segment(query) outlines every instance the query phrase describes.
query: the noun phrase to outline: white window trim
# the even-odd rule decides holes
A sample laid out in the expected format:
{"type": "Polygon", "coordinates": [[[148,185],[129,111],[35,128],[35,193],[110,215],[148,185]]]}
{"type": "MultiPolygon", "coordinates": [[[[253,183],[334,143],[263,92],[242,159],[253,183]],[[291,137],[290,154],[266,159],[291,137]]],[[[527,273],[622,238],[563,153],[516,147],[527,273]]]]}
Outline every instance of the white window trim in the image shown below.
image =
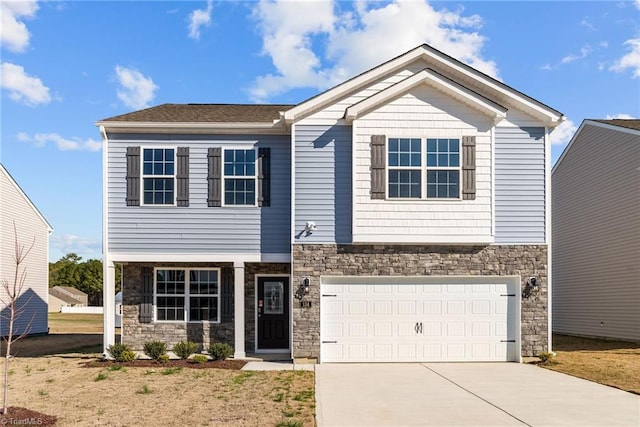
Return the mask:
{"type": "Polygon", "coordinates": [[[140,206],[151,207],[166,207],[177,206],[177,146],[141,146],[140,161],[140,206]],[[164,149],[162,150],[171,149],[174,151],[174,175],[144,175],[144,150],[148,149],[164,149]],[[173,178],[174,183],[173,204],[146,204],[144,201],[144,182],[145,178],[173,178]]]}
{"type": "Polygon", "coordinates": [[[396,136],[386,137],[385,146],[385,200],[397,202],[410,202],[423,201],[445,203],[462,201],[462,138],[457,136],[419,137],[396,136]],[[390,167],[388,162],[389,150],[389,139],[421,139],[421,167],[415,167],[409,166],[403,167],[390,167]],[[459,142],[459,167],[427,167],[427,139],[457,139],[459,142]],[[419,198],[401,197],[389,197],[389,170],[419,170],[421,173],[421,193],[419,198]],[[450,170],[459,172],[459,196],[456,198],[431,198],[427,197],[427,171],[439,171],[450,170]]]}
{"type": "Polygon", "coordinates": [[[258,149],[254,146],[249,147],[237,146],[226,148],[222,148],[221,161],[221,207],[248,208],[254,208],[258,207],[258,170],[257,166],[258,160],[258,149]],[[254,179],[255,186],[254,197],[254,203],[250,205],[246,205],[226,204],[225,199],[226,199],[225,195],[226,181],[227,177],[224,172],[225,159],[225,152],[230,150],[234,151],[238,150],[253,151],[255,152],[255,164],[254,169],[255,173],[253,177],[249,176],[229,176],[229,179],[254,179]]]}
{"type": "Polygon", "coordinates": [[[217,324],[221,323],[222,313],[221,314],[222,284],[221,268],[217,267],[193,267],[185,268],[177,267],[161,266],[159,267],[154,267],[153,274],[153,315],[154,323],[168,323],[172,324],[179,323],[187,323],[200,324],[204,323],[217,324]],[[217,271],[218,275],[218,294],[195,294],[199,296],[217,296],[217,321],[201,320],[189,320],[190,298],[189,287],[189,272],[193,270],[200,271],[217,271]],[[157,294],[157,270],[185,270],[185,294],[157,294]],[[184,320],[157,320],[157,296],[180,297],[184,297],[185,301],[184,308],[184,320]]]}

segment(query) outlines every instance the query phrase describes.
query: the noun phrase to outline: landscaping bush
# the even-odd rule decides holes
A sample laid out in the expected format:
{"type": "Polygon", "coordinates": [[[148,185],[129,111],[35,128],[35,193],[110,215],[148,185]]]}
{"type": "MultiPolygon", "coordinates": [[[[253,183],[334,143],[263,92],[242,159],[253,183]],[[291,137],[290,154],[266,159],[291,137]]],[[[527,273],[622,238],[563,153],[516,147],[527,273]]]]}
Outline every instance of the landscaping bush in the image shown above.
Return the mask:
{"type": "Polygon", "coordinates": [[[223,360],[229,357],[233,354],[233,348],[229,344],[223,343],[212,343],[209,348],[209,352],[213,360],[223,360]]]}
{"type": "Polygon", "coordinates": [[[118,362],[129,362],[133,361],[137,359],[137,354],[129,348],[126,344],[116,343],[117,344],[110,345],[107,349],[109,356],[118,362]]]}
{"type": "MultiPolygon", "coordinates": [[[[162,362],[164,358],[163,355],[166,355],[167,350],[166,348],[166,344],[162,342],[158,341],[150,341],[145,343],[143,349],[145,354],[152,359],[157,361],[162,362]]],[[[167,358],[168,361],[168,355],[167,358]]]]}
{"type": "Polygon", "coordinates": [[[206,355],[200,354],[198,354],[193,356],[193,361],[200,364],[206,363],[208,361],[208,357],[206,355]]]}
{"type": "Polygon", "coordinates": [[[189,341],[181,341],[173,346],[172,350],[179,358],[184,360],[188,358],[197,351],[198,347],[199,347],[197,343],[189,341]]]}

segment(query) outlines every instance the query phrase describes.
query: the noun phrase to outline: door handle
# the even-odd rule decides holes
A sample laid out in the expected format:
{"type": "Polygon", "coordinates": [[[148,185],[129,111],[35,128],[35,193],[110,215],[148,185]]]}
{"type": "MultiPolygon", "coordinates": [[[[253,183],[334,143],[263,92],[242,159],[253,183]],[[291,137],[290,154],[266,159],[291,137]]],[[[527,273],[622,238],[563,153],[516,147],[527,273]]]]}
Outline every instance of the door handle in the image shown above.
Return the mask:
{"type": "Polygon", "coordinates": [[[418,334],[422,334],[422,330],[423,326],[422,322],[416,322],[414,329],[417,335],[418,334]]]}

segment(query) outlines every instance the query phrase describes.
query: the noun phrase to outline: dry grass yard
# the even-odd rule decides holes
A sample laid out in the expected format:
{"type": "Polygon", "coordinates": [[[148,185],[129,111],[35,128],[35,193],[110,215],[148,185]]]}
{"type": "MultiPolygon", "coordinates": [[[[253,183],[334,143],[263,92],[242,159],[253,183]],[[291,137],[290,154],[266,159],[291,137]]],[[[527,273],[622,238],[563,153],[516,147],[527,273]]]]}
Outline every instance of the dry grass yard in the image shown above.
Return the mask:
{"type": "Polygon", "coordinates": [[[258,372],[218,369],[158,368],[122,368],[118,367],[88,368],[82,366],[88,359],[76,355],[32,358],[15,358],[10,363],[10,406],[20,406],[58,417],[58,426],[146,426],[169,425],[212,426],[314,426],[315,408],[313,372],[293,371],[258,372]]]}
{"type": "Polygon", "coordinates": [[[553,339],[553,348],[557,355],[551,362],[542,366],[546,368],[614,387],[640,395],[640,343],[635,343],[566,336],[554,334],[553,339]]]}
{"type": "MultiPolygon", "coordinates": [[[[210,368],[204,369],[171,368],[160,365],[154,368],[105,366],[86,368],[84,364],[99,357],[102,351],[102,315],[54,314],[49,317],[50,334],[46,336],[29,337],[17,342],[12,352],[16,357],[10,361],[9,392],[9,405],[29,408],[58,418],[57,426],[147,426],[170,425],[209,426],[270,426],[291,427],[315,425],[314,372],[290,371],[256,372],[210,368]]],[[[0,362],[0,369],[4,369],[4,357],[0,362]]]]}

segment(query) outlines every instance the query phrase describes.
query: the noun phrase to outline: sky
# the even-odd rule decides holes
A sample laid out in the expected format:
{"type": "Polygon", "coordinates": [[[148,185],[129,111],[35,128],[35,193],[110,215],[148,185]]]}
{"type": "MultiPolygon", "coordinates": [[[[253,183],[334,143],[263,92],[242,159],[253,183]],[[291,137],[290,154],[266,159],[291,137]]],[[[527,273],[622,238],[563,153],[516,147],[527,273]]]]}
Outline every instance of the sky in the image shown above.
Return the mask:
{"type": "Polygon", "coordinates": [[[640,118],[640,0],[591,2],[449,1],[229,1],[26,1],[0,0],[0,81],[0,160],[54,228],[50,241],[51,262],[72,251],[86,259],[102,257],[102,143],[95,121],[164,103],[298,103],[353,76],[420,45],[426,43],[562,112],[567,120],[554,131],[552,153],[554,163],[582,121],[589,118],[640,118]]]}

